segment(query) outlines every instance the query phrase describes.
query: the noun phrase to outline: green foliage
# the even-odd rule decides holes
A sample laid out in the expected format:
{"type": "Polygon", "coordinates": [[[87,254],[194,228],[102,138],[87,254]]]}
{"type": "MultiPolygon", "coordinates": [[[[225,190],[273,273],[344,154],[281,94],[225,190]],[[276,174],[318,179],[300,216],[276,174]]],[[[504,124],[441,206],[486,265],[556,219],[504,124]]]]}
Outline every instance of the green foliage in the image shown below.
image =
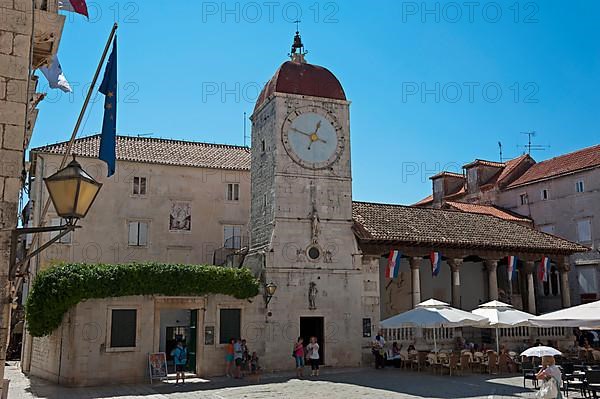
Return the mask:
{"type": "Polygon", "coordinates": [[[85,299],[115,297],[135,295],[196,296],[211,294],[222,294],[244,299],[256,296],[259,291],[259,283],[247,268],[227,268],[214,266],[150,263],[112,264],[76,264],[57,265],[39,273],[34,282],[26,304],[26,316],[30,335],[38,337],[48,335],[59,326],[65,313],[72,307],[85,299]]]}

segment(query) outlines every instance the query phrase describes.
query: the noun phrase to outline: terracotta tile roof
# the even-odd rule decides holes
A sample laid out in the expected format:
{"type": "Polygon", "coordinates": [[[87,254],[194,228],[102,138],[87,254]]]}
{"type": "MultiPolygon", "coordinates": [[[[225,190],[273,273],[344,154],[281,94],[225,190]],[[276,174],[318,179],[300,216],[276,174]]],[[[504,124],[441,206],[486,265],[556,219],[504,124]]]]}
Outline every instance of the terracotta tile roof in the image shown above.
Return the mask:
{"type": "Polygon", "coordinates": [[[491,215],[506,220],[517,222],[533,223],[531,219],[494,205],[484,205],[450,201],[446,201],[445,204],[451,209],[467,212],[491,215]]]}
{"type": "Polygon", "coordinates": [[[503,180],[510,176],[511,173],[518,167],[521,162],[531,157],[527,153],[516,158],[509,160],[505,162],[505,166],[504,168],[498,177],[497,180],[498,183],[502,183],[503,180]]]}
{"type": "Polygon", "coordinates": [[[430,195],[426,197],[414,204],[412,205],[414,206],[430,205],[433,201],[433,195],[430,195]]]}
{"type": "Polygon", "coordinates": [[[463,168],[469,168],[476,165],[492,166],[493,167],[501,168],[505,166],[505,163],[492,161],[484,160],[480,159],[476,159],[476,160],[464,165],[463,168]]]}
{"type": "Polygon", "coordinates": [[[445,171],[443,171],[439,173],[430,177],[431,180],[441,177],[446,176],[450,176],[452,177],[464,179],[465,177],[461,174],[453,172],[445,171]]]}
{"type": "MultiPolygon", "coordinates": [[[[127,161],[182,166],[237,170],[250,170],[250,148],[238,146],[166,139],[126,136],[117,136],[117,159],[127,161]]],[[[98,157],[100,135],[93,135],[75,140],[72,153],[78,156],[87,157],[98,157]]],[[[42,153],[59,154],[65,154],[67,142],[59,143],[35,148],[31,150],[42,153]]]]}
{"type": "Polygon", "coordinates": [[[537,163],[532,166],[521,176],[507,187],[510,188],[549,178],[555,177],[595,167],[600,167],[600,144],[570,153],[537,163]]]}
{"type": "Polygon", "coordinates": [[[262,90],[256,102],[254,110],[256,110],[272,95],[276,92],[329,98],[341,100],[346,100],[346,96],[339,80],[327,69],[323,67],[307,63],[301,63],[288,61],[282,64],[262,90]]]}
{"type": "Polygon", "coordinates": [[[394,242],[409,245],[431,247],[476,248],[507,251],[555,254],[568,254],[587,251],[588,248],[554,236],[540,232],[526,226],[488,215],[458,211],[408,206],[359,202],[353,202],[354,231],[361,243],[373,243],[394,242]]]}

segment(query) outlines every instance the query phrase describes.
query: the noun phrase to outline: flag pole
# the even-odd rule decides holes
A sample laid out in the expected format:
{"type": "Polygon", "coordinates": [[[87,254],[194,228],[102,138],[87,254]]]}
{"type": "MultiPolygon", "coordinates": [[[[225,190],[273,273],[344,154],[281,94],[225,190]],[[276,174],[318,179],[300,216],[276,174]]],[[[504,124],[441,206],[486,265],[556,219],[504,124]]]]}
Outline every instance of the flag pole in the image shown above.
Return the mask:
{"type": "MultiPolygon", "coordinates": [[[[73,130],[64,155],[58,170],[62,169],[66,164],[72,150],[73,145],[91,98],[101,70],[106,58],[109,49],[118,28],[118,24],[115,22],[112,28],[91,83],[78,118],[73,130]]],[[[51,200],[47,197],[40,218],[38,222],[38,226],[42,226],[46,223],[44,219],[49,209],[51,200]]],[[[29,266],[29,261],[23,271],[19,271],[20,275],[13,289],[13,295],[17,295],[18,290],[22,282],[24,274],[28,272],[29,266]]],[[[33,234],[30,250],[36,246],[39,237],[39,233],[33,234]]]]}

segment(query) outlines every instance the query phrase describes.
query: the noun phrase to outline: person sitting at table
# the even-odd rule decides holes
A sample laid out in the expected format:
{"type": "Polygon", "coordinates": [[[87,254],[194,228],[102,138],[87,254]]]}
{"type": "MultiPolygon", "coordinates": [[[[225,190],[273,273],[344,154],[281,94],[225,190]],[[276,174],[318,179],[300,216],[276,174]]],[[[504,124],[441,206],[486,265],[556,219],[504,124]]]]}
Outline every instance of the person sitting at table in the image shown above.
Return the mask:
{"type": "Polygon", "coordinates": [[[398,346],[398,342],[393,342],[392,347],[391,354],[391,358],[388,360],[391,360],[394,367],[399,368],[401,364],[402,358],[400,351],[401,351],[402,347],[402,345],[398,346]]]}
{"type": "Polygon", "coordinates": [[[514,360],[510,355],[508,350],[504,347],[501,347],[500,351],[500,355],[503,360],[505,363],[509,373],[513,373],[517,371],[517,366],[514,360]]]}
{"type": "Polygon", "coordinates": [[[408,346],[407,350],[410,354],[411,351],[415,351],[416,349],[413,343],[412,343],[408,346]]]}

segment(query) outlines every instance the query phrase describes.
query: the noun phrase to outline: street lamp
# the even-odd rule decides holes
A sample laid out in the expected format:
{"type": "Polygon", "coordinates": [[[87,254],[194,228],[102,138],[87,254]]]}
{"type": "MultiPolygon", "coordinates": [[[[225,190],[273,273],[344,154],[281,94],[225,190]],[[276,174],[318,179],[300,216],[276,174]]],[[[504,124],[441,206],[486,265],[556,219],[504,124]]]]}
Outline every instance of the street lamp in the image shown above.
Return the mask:
{"type": "Polygon", "coordinates": [[[82,169],[80,164],[74,159],[63,169],[44,179],[46,186],[55,209],[59,216],[67,220],[67,224],[71,225],[76,220],[85,217],[98,194],[102,184],[93,179],[89,174],[82,169]]]}
{"type": "Polygon", "coordinates": [[[277,286],[272,282],[269,283],[264,286],[265,304],[265,308],[267,308],[269,303],[274,295],[277,289],[277,286]]]}
{"type": "Polygon", "coordinates": [[[20,267],[30,259],[38,254],[67,234],[80,226],[76,226],[77,220],[85,217],[98,194],[102,184],[98,182],[82,169],[80,164],[74,159],[64,168],[44,179],[51,200],[58,215],[67,221],[65,225],[15,228],[12,232],[9,277],[12,281],[20,267]],[[18,239],[19,235],[60,231],[57,235],[25,256],[17,263],[16,256],[18,239]]]}

